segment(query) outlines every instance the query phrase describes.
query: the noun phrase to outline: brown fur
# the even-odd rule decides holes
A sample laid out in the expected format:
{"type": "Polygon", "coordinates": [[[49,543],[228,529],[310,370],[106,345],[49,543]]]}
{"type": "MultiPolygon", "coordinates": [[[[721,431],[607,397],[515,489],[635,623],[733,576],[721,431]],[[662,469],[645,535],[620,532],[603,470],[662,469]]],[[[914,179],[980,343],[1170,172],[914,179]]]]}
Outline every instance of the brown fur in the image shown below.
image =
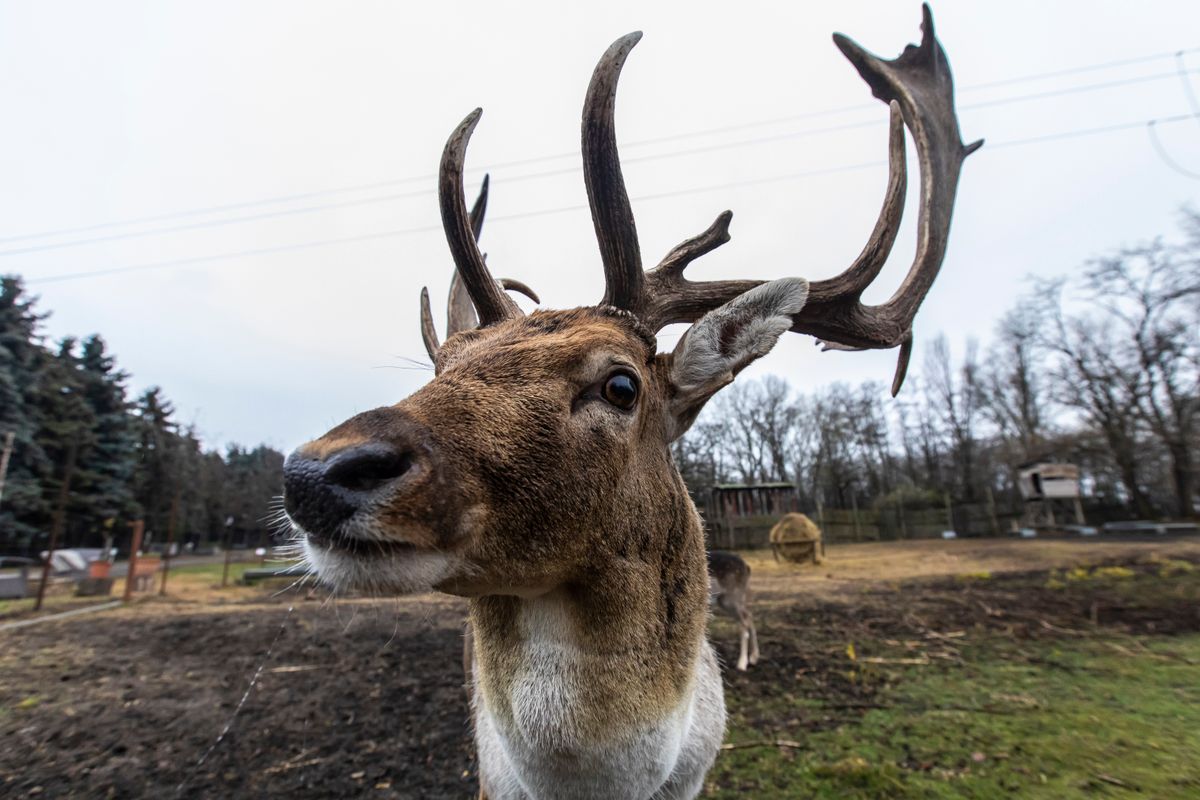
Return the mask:
{"type": "Polygon", "coordinates": [[[396,406],[360,414],[302,450],[326,459],[336,450],[330,441],[419,441],[424,454],[410,488],[395,495],[377,515],[385,531],[408,544],[459,555],[470,567],[435,588],[470,597],[474,647],[483,678],[478,688],[498,715],[506,715],[508,690],[520,665],[517,614],[523,598],[554,591],[563,599],[581,649],[593,658],[594,676],[581,708],[584,731],[599,740],[615,727],[662,718],[686,693],[706,621],[707,580],[700,522],[668,451],[666,396],[671,356],[654,354],[653,341],[630,315],[601,307],[543,312],[450,337],[438,354],[436,379],[396,406]],[[641,388],[636,406],[626,413],[607,405],[597,393],[616,365],[637,375],[641,388]]]}

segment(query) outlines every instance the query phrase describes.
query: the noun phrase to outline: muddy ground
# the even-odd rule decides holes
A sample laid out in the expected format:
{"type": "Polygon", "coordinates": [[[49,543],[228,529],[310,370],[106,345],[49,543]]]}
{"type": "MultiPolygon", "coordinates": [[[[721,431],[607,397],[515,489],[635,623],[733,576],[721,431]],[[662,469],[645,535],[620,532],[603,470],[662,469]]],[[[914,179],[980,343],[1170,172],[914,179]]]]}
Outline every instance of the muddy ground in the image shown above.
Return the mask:
{"type": "MultiPolygon", "coordinates": [[[[167,600],[0,633],[0,796],[116,798],[368,797],[393,798],[472,797],[477,785],[460,669],[462,603],[434,598],[337,602],[297,593],[273,598],[267,594],[221,606],[167,600]]],[[[794,716],[750,721],[768,739],[775,730],[848,724],[871,707],[880,683],[853,679],[846,648],[853,644],[857,660],[908,649],[917,661],[955,660],[962,637],[1003,636],[1019,639],[1085,636],[1097,631],[1169,635],[1200,630],[1200,607],[1183,596],[1130,597],[1119,581],[1070,581],[1045,569],[999,574],[984,572],[834,581],[836,554],[827,573],[810,569],[791,582],[789,569],[760,565],[757,616],[764,661],[745,674],[726,669],[726,693],[732,714],[782,692],[796,700],[794,716]]],[[[1161,569],[1161,555],[1144,548],[1086,559],[1146,574],[1161,569]]],[[[735,630],[718,620],[712,634],[727,666],[736,660],[735,630]]],[[[1194,544],[1170,554],[1199,562],[1194,544]]]]}

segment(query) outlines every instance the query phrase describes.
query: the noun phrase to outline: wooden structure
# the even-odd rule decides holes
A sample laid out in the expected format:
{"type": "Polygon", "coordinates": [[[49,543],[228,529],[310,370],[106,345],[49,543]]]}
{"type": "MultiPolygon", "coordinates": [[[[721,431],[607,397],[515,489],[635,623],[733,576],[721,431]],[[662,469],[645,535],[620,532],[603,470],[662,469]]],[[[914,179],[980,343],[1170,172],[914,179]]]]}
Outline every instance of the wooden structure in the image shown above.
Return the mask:
{"type": "Polygon", "coordinates": [[[798,513],[788,513],[782,517],[770,531],[769,538],[775,560],[796,563],[810,562],[815,565],[820,564],[824,555],[824,545],[820,528],[805,515],[798,513]]]}
{"type": "Polygon", "coordinates": [[[769,534],[772,527],[782,515],[799,511],[799,497],[795,486],[789,482],[755,484],[722,484],[713,487],[704,499],[703,506],[706,530],[710,547],[733,549],[764,547],[769,544],[769,534]]]}
{"type": "Polygon", "coordinates": [[[1060,524],[1055,514],[1056,506],[1062,511],[1073,510],[1075,525],[1085,525],[1081,502],[1078,467],[1072,464],[1038,461],[1021,465],[1018,469],[1018,488],[1025,502],[1025,506],[1020,526],[1030,528],[1054,528],[1060,524]]]}
{"type": "Polygon", "coordinates": [[[32,559],[15,557],[0,557],[0,567],[16,567],[18,571],[0,573],[0,599],[20,599],[30,595],[29,577],[29,570],[38,563],[32,559]]]}

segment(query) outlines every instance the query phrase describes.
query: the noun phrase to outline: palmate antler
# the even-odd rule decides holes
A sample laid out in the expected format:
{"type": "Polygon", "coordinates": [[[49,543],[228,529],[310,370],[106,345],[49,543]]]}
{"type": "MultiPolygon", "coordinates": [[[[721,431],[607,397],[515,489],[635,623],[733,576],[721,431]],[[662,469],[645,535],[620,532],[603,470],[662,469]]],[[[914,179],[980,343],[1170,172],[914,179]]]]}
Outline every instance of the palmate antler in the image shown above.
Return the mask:
{"type": "MultiPolygon", "coordinates": [[[[982,145],[982,140],[963,146],[954,109],[952,79],[945,53],[935,36],[930,8],[924,5],[921,45],[909,45],[897,59],[885,60],[871,54],[845,36],[835,34],[834,41],[879,98],[890,106],[889,175],[883,206],[871,236],[858,258],[840,276],[811,283],[807,304],[795,317],[791,330],[815,336],[832,349],[901,349],[892,391],[897,394],[905,376],[912,345],[912,322],[944,259],[959,174],[963,160],[982,145]],[[907,276],[893,296],[882,305],[864,306],[860,296],[879,274],[892,249],[901,219],[906,190],[905,127],[913,134],[921,177],[917,251],[907,276]]],[[[728,241],[731,212],[723,212],[708,230],[678,245],[653,270],[643,272],[635,222],[621,172],[614,125],[615,92],[621,68],[642,34],[632,33],[614,42],[595,69],[586,97],[582,128],[583,162],[589,203],[607,280],[602,302],[633,312],[653,332],[671,323],[690,322],[764,282],[759,280],[688,281],[682,273],[692,261],[728,241]]],[[[488,274],[472,238],[468,238],[467,215],[461,189],[462,155],[479,114],[478,109],[463,122],[448,143],[442,165],[441,198],[444,225],[461,275],[485,325],[520,313],[488,274]]]]}

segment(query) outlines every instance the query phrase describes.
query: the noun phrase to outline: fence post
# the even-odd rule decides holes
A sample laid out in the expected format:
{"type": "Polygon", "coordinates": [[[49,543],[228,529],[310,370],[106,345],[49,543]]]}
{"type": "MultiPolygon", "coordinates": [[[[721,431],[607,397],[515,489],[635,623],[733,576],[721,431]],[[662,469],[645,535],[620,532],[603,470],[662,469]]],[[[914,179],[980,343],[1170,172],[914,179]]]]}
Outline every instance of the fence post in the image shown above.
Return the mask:
{"type": "Polygon", "coordinates": [[[173,497],[168,522],[168,532],[163,557],[163,571],[160,589],[160,596],[165,596],[167,583],[171,560],[171,552],[175,537],[177,518],[180,501],[180,491],[177,487],[173,497]]]}
{"type": "Polygon", "coordinates": [[[944,492],[944,498],[946,514],[947,531],[955,532],[955,530],[951,498],[949,492],[944,492]]]}
{"type": "Polygon", "coordinates": [[[852,509],[852,516],[854,536],[856,542],[860,542],[862,540],[860,527],[858,507],[856,495],[852,493],[851,495],[852,509]]]}
{"type": "Polygon", "coordinates": [[[141,546],[144,532],[144,520],[137,520],[129,523],[133,530],[126,582],[123,600],[127,603],[131,601],[135,579],[138,560],[138,552],[141,546]]]}
{"type": "Polygon", "coordinates": [[[42,572],[42,576],[33,611],[41,610],[47,585],[49,581],[52,558],[65,521],[66,507],[69,497],[69,489],[77,454],[77,442],[72,440],[68,448],[61,487],[53,519],[46,560],[42,572]]]}

